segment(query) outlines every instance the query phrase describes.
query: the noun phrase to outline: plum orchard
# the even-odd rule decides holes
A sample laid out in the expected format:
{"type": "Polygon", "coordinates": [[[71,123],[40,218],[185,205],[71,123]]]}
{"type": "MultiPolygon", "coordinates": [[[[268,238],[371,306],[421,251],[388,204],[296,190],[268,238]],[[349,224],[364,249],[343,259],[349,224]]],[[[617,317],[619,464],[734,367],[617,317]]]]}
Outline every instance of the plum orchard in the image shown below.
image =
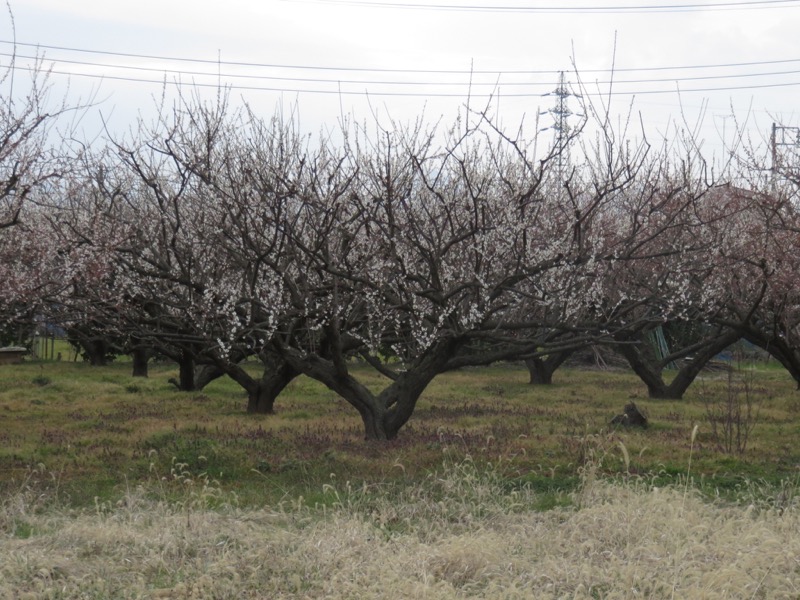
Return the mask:
{"type": "Polygon", "coordinates": [[[59,201],[42,221],[59,242],[59,254],[84,267],[64,273],[59,286],[47,291],[52,317],[111,341],[124,351],[162,354],[179,362],[181,389],[193,389],[225,373],[247,390],[249,412],[270,412],[280,391],[299,373],[317,379],[359,411],[368,439],[393,439],[411,416],[420,395],[436,375],[455,368],[520,358],[552,370],[567,353],[589,344],[605,343],[619,347],[655,395],[679,395],[713,354],[743,336],[771,349],[782,348],[781,360],[791,368],[795,361],[796,285],[790,276],[797,254],[797,214],[782,192],[742,191],[710,181],[704,161],[690,142],[679,155],[625,139],[602,118],[592,119],[569,140],[571,164],[555,150],[541,150],[539,140],[507,135],[487,115],[473,113],[447,130],[418,124],[365,127],[346,122],[337,133],[315,141],[298,133],[297,123],[278,117],[263,121],[249,107],[233,110],[222,95],[215,103],[184,96],[151,125],[141,123],[135,135],[84,154],[75,175],[58,186],[59,201]],[[646,335],[667,322],[684,324],[694,332],[669,358],[648,356],[646,335]],[[369,390],[349,367],[357,356],[387,376],[383,390],[369,390]],[[665,387],[660,375],[666,363],[693,356],[676,389],[665,387]],[[258,377],[242,368],[242,360],[257,357],[265,367],[258,377]]]}
{"type": "Polygon", "coordinates": [[[95,260],[69,245],[60,246],[61,233],[49,224],[50,206],[58,196],[54,192],[65,177],[70,177],[77,155],[70,147],[72,117],[80,116],[87,107],[53,99],[48,82],[48,75],[40,61],[31,69],[29,78],[20,78],[13,66],[15,55],[12,51],[8,65],[0,69],[0,344],[22,342],[30,333],[33,315],[39,310],[41,301],[58,293],[75,272],[92,270],[89,262],[95,260]],[[64,248],[64,253],[56,253],[58,247],[64,248]]]}

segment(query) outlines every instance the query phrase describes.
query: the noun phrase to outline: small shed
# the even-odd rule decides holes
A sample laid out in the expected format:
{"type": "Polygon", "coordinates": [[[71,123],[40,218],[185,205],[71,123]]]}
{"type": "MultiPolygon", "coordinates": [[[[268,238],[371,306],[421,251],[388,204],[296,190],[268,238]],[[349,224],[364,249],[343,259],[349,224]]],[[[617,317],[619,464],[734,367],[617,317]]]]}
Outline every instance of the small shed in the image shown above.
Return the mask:
{"type": "Polygon", "coordinates": [[[23,362],[23,358],[28,352],[27,348],[11,346],[12,347],[6,347],[0,348],[0,365],[5,364],[18,364],[23,362]]]}

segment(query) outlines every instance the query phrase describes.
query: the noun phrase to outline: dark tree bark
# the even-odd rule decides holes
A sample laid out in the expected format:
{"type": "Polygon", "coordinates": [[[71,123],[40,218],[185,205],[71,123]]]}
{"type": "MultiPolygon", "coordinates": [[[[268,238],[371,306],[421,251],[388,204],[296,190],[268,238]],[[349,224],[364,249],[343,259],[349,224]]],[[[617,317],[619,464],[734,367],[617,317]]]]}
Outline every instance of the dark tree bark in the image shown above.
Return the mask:
{"type": "Polygon", "coordinates": [[[182,391],[195,391],[194,377],[195,367],[195,356],[188,350],[184,349],[181,354],[178,360],[179,371],[178,388],[182,391]]]}
{"type": "Polygon", "coordinates": [[[92,338],[81,341],[81,346],[84,350],[84,354],[86,358],[92,366],[107,366],[109,363],[108,355],[110,350],[110,344],[101,338],[92,338]]]}
{"type": "Polygon", "coordinates": [[[653,361],[648,361],[645,357],[640,345],[647,342],[637,342],[639,343],[622,344],[615,349],[626,359],[633,370],[645,384],[648,390],[649,397],[654,398],[667,398],[668,394],[666,385],[662,378],[661,374],[662,370],[660,366],[655,366],[653,361]]]}
{"type": "Polygon", "coordinates": [[[284,361],[276,356],[261,356],[264,367],[262,375],[259,379],[254,378],[238,365],[231,365],[227,374],[246,390],[248,395],[247,412],[251,414],[273,414],[275,400],[290,382],[301,373],[284,361]]]}
{"type": "Polygon", "coordinates": [[[296,378],[300,373],[286,363],[272,367],[266,366],[263,374],[261,378],[257,383],[257,387],[253,390],[248,390],[248,399],[247,412],[255,414],[273,414],[275,400],[290,382],[296,378]]]}
{"type": "Polygon", "coordinates": [[[132,360],[132,377],[148,377],[148,366],[150,355],[150,351],[148,348],[141,346],[136,346],[130,353],[132,360]]]}
{"type": "Polygon", "coordinates": [[[196,389],[200,389],[211,381],[223,375],[227,375],[241,386],[248,394],[247,412],[253,414],[272,414],[274,410],[274,404],[276,399],[287,385],[301,373],[274,352],[263,351],[259,355],[263,368],[262,375],[258,378],[252,376],[241,364],[245,357],[244,353],[235,353],[229,356],[211,355],[215,363],[208,365],[204,365],[195,371],[195,381],[196,389]]]}
{"type": "Polygon", "coordinates": [[[201,391],[211,382],[225,375],[225,371],[214,364],[204,364],[195,367],[193,385],[195,391],[201,391]]]}
{"type": "Polygon", "coordinates": [[[226,374],[225,370],[215,363],[206,363],[198,364],[193,354],[186,350],[176,353],[173,348],[163,346],[158,351],[168,356],[178,364],[180,371],[179,379],[171,378],[169,381],[181,391],[201,391],[210,383],[226,374]]]}
{"type": "Polygon", "coordinates": [[[93,366],[105,366],[114,360],[116,354],[120,354],[124,352],[120,344],[120,340],[109,333],[103,322],[93,319],[73,325],[66,329],[68,342],[75,348],[80,350],[83,359],[93,366]]]}
{"type": "MultiPolygon", "coordinates": [[[[450,359],[455,353],[462,341],[458,339],[445,339],[434,343],[424,354],[411,364],[380,392],[375,394],[357,380],[348,372],[344,357],[333,352],[333,358],[329,359],[313,354],[306,355],[294,350],[284,350],[283,355],[293,368],[322,383],[352,405],[359,413],[362,419],[366,440],[393,440],[412,415],[419,397],[435,376],[446,370],[450,359]]],[[[338,347],[335,338],[331,347],[338,347]]]]}
{"type": "Polygon", "coordinates": [[[212,380],[222,375],[224,373],[216,373],[215,367],[206,363],[197,365],[197,355],[193,349],[185,347],[179,350],[172,346],[163,345],[158,347],[158,352],[171,359],[177,364],[179,371],[179,378],[170,378],[168,382],[172,384],[180,391],[200,391],[212,380]]]}
{"type": "Polygon", "coordinates": [[[786,341],[785,337],[778,335],[774,335],[762,330],[754,325],[750,324],[741,326],[740,330],[743,338],[767,352],[782,364],[797,383],[797,389],[800,390],[800,349],[793,346],[786,341]]]}
{"type": "Polygon", "coordinates": [[[634,371],[647,386],[649,397],[655,399],[682,399],[684,393],[711,359],[740,338],[741,334],[732,330],[717,330],[715,335],[711,335],[689,347],[673,353],[659,360],[654,355],[648,342],[641,339],[635,341],[625,339],[614,349],[624,356],[634,371]],[[663,370],[672,362],[679,364],[675,378],[667,385],[663,378],[663,370]]]}
{"type": "Polygon", "coordinates": [[[710,343],[705,348],[700,349],[691,356],[684,359],[675,377],[667,388],[667,395],[662,397],[668,399],[681,399],[684,393],[700,373],[715,356],[740,339],[739,332],[729,331],[710,343]]]}
{"type": "Polygon", "coordinates": [[[552,378],[554,373],[566,360],[574,351],[568,351],[556,352],[545,357],[535,357],[525,359],[525,364],[529,371],[530,377],[530,385],[548,385],[552,384],[552,378]]]}

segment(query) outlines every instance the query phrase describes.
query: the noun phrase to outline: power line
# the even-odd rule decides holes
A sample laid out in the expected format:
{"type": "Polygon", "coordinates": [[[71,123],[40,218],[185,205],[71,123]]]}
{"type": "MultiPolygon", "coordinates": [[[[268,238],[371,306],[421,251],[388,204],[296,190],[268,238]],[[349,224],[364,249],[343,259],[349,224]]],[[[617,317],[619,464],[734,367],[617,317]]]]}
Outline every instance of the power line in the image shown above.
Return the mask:
{"type": "MultiPolygon", "coordinates": [[[[371,8],[379,8],[444,11],[473,12],[572,14],[623,13],[688,12],[711,11],[752,10],[799,7],[798,0],[761,0],[728,2],[641,5],[573,6],[534,6],[446,4],[425,4],[409,2],[384,2],[369,0],[300,0],[309,3],[353,6],[371,8]]],[[[297,2],[298,0],[279,0],[285,2],[297,2]]]]}
{"type": "MultiPolygon", "coordinates": [[[[469,84],[464,83],[465,93],[407,92],[393,92],[368,90],[316,89],[252,86],[197,82],[185,83],[179,80],[174,80],[170,83],[200,88],[224,88],[233,90],[292,93],[347,95],[363,95],[381,97],[416,97],[439,98],[447,97],[462,98],[466,96],[469,84]]],[[[800,86],[800,79],[799,81],[748,85],[718,87],[658,89],[646,89],[631,91],[614,90],[593,92],[585,90],[585,94],[608,96],[630,96],[663,94],[709,92],[720,92],[800,86]]],[[[165,79],[157,80],[99,74],[75,73],[53,69],[48,72],[53,74],[97,79],[163,85],[169,82],[165,79]]],[[[470,96],[484,98],[499,96],[506,98],[526,98],[541,97],[541,93],[501,93],[503,85],[498,85],[496,91],[491,93],[471,93],[470,96]]],[[[35,66],[14,65],[13,69],[31,72],[38,71],[35,66]]]]}
{"type": "MultiPolygon", "coordinates": [[[[102,63],[58,58],[45,60],[56,65],[62,63],[73,65],[181,76],[197,76],[232,79],[282,81],[314,83],[386,85],[397,86],[420,86],[425,85],[448,86],[465,86],[465,81],[434,81],[354,79],[328,79],[309,77],[300,77],[228,73],[207,71],[191,71],[153,67],[144,67],[131,65],[102,63]]],[[[653,78],[645,79],[616,79],[593,81],[593,85],[613,84],[617,85],[651,83],[665,83],[776,76],[800,74],[800,69],[794,70],[770,71],[764,72],[653,78]]],[[[475,87],[495,87],[499,85],[515,87],[553,86],[559,84],[554,82],[510,81],[500,82],[496,79],[487,83],[473,80],[469,84],[475,87]]],[[[35,61],[40,57],[0,52],[0,56],[35,61]]],[[[73,75],[80,76],[85,75],[72,71],[73,75]]]]}
{"type": "MultiPolygon", "coordinates": [[[[547,74],[555,76],[562,70],[557,68],[541,70],[519,69],[486,70],[456,69],[430,69],[355,67],[312,65],[300,65],[216,60],[119,52],[99,50],[0,40],[0,44],[49,50],[63,51],[151,60],[157,60],[184,63],[193,63],[209,65],[285,69],[302,70],[389,73],[398,73],[479,75],[483,74],[500,75],[522,74],[526,75],[547,74]]],[[[800,63],[800,58],[774,60],[692,65],[676,65],[668,66],[596,69],[579,70],[579,73],[591,74],[600,73],[646,72],[653,71],[708,69],[800,63]]]]}

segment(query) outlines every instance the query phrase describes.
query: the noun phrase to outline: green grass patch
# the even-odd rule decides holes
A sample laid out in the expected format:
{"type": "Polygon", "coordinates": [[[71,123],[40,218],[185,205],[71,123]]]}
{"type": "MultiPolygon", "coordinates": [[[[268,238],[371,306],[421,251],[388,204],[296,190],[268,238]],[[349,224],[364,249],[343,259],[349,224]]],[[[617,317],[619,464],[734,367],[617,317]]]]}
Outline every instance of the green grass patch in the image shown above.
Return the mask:
{"type": "MultiPolygon", "coordinates": [[[[387,443],[366,443],[357,412],[325,387],[302,376],[291,383],[277,401],[275,415],[246,415],[246,395],[232,380],[220,378],[198,393],[179,393],[167,380],[177,375],[175,366],[154,364],[147,379],[130,377],[130,364],[119,362],[103,368],[63,361],[43,361],[0,367],[0,410],[4,425],[0,435],[0,487],[11,490],[33,469],[57,475],[60,488],[76,504],[92,504],[95,497],[110,498],[133,485],[159,478],[209,477],[247,503],[263,504],[301,495],[311,497],[330,481],[377,484],[423,480],[456,456],[497,469],[509,486],[532,486],[543,509],[565,504],[588,464],[600,475],[650,478],[658,485],[685,481],[691,453],[690,478],[709,495],[740,496],[747,481],[759,481],[768,486],[796,476],[800,462],[800,403],[794,382],[784,370],[758,367],[752,376],[759,412],[744,453],[724,453],[708,422],[708,398],[722,398],[729,391],[727,376],[709,372],[680,401],[648,399],[644,385],[630,372],[559,369],[552,386],[530,386],[526,369],[509,363],[481,369],[466,369],[437,377],[420,399],[416,413],[397,439],[387,443]],[[610,419],[632,400],[649,415],[651,426],[646,431],[611,427],[610,419]],[[696,424],[699,431],[692,445],[691,432],[696,424]]],[[[374,390],[386,384],[382,377],[364,366],[355,366],[356,373],[374,390]]]]}

